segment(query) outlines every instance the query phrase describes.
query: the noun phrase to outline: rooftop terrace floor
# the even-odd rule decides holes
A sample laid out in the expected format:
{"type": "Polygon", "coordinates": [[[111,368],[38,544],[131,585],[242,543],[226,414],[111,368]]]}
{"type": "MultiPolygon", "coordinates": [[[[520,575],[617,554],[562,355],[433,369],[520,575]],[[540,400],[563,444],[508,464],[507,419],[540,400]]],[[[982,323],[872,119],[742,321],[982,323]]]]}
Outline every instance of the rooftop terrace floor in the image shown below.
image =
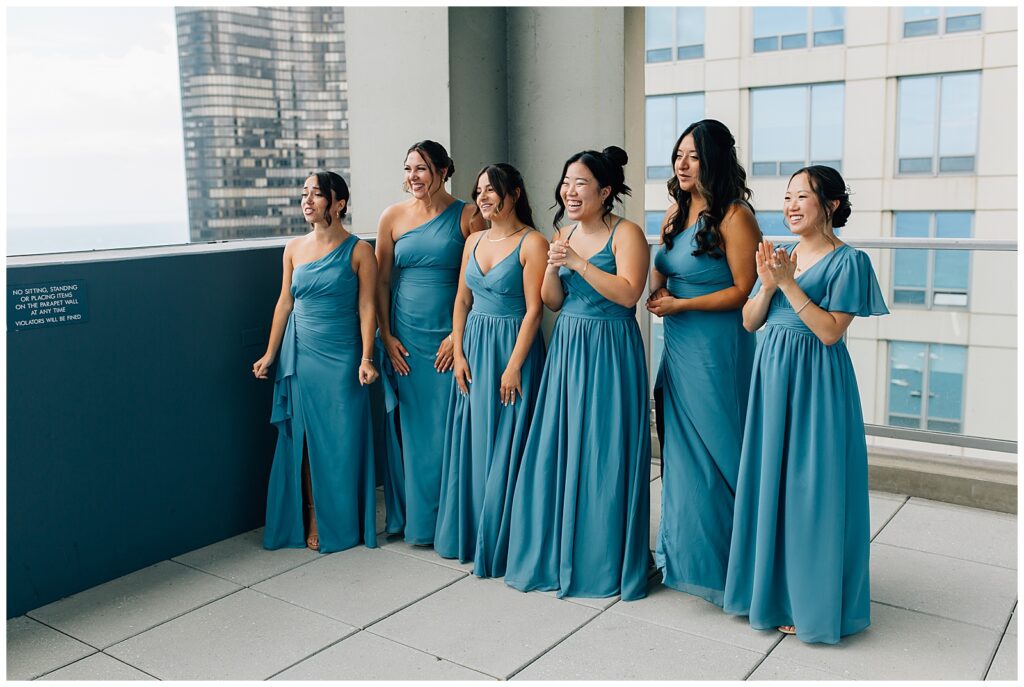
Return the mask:
{"type": "MultiPolygon", "coordinates": [[[[774,631],[757,631],[701,599],[666,588],[653,577],[648,598],[639,601],[556,599],[552,593],[514,591],[499,580],[482,580],[469,575],[470,566],[442,559],[432,551],[393,540],[376,549],[357,548],[324,556],[305,550],[263,551],[258,529],[166,561],[35,610],[7,622],[7,679],[18,679],[736,679],[1017,679],[1017,524],[1014,516],[872,491],[872,627],[833,646],[809,645],[774,631]]],[[[652,490],[652,542],[660,509],[660,480],[655,469],[652,490]]]]}

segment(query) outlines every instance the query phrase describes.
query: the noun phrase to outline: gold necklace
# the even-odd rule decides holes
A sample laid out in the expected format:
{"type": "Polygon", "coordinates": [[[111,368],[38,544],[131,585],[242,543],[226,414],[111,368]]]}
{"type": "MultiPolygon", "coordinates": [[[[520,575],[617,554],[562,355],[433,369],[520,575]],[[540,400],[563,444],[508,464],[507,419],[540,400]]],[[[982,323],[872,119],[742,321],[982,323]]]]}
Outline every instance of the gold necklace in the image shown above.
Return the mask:
{"type": "MultiPolygon", "coordinates": [[[[497,239],[492,239],[487,236],[485,237],[488,242],[494,243],[502,241],[515,235],[522,231],[526,228],[524,224],[524,226],[517,230],[507,235],[497,239]]],[[[488,234],[492,231],[488,228],[488,234]]]]}

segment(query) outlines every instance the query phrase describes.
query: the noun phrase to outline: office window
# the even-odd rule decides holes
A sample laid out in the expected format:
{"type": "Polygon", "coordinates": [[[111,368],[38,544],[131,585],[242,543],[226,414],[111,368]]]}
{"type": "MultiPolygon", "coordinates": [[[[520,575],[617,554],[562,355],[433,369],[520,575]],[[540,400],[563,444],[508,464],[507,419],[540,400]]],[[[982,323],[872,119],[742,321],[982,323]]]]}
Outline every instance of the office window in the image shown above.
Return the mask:
{"type": "Polygon", "coordinates": [[[646,59],[648,63],[666,62],[674,60],[700,59],[704,57],[704,7],[647,7],[645,13],[645,39],[646,59]]]}
{"type": "Polygon", "coordinates": [[[890,341],[888,425],[955,433],[962,433],[966,358],[966,347],[945,344],[890,341]]]}
{"type": "Polygon", "coordinates": [[[907,77],[899,79],[897,138],[898,174],[973,173],[975,169],[980,99],[980,72],[965,72],[961,73],[919,77],[907,77]]]}
{"type": "Polygon", "coordinates": [[[752,159],[751,170],[752,176],[787,176],[810,163],[826,165],[841,171],[843,124],[844,85],[839,83],[756,89],[751,91],[752,126],[751,141],[752,159]]]}
{"type": "MultiPolygon", "coordinates": [[[[892,302],[898,306],[947,307],[962,308],[968,306],[970,252],[957,250],[898,249],[894,253],[893,286],[892,302]]],[[[969,238],[972,234],[973,212],[895,212],[894,217],[894,237],[969,238]]]]}
{"type": "Polygon", "coordinates": [[[758,211],[755,216],[761,232],[765,237],[772,236],[791,236],[789,229],[785,222],[783,212],[771,211],[758,211]]]}
{"type": "Polygon", "coordinates": [[[704,118],[704,93],[699,93],[676,95],[650,96],[646,98],[645,132],[646,178],[651,181],[666,180],[673,175],[671,163],[674,145],[679,135],[692,123],[704,118]]]}
{"type": "Polygon", "coordinates": [[[645,211],[645,234],[649,237],[660,238],[661,232],[661,224],[664,217],[664,211],[645,211]]]}
{"type": "Polygon", "coordinates": [[[905,38],[981,30],[982,7],[905,7],[904,12],[904,25],[903,34],[905,38]]]}
{"type": "Polygon", "coordinates": [[[844,40],[844,7],[754,7],[753,12],[754,38],[753,51],[758,52],[805,48],[811,45],[815,47],[842,44],[844,40]]]}

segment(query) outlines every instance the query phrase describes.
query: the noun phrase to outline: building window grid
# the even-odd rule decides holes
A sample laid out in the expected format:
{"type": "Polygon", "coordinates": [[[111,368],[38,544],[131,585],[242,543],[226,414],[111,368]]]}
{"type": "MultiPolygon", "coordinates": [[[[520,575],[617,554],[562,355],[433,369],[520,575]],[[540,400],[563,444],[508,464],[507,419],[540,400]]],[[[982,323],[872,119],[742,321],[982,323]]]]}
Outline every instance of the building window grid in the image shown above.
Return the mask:
{"type": "Polygon", "coordinates": [[[934,344],[925,342],[889,341],[888,387],[889,395],[887,410],[887,425],[934,431],[946,431],[950,433],[963,433],[963,412],[967,372],[966,351],[964,350],[964,362],[960,372],[960,397],[958,401],[959,416],[955,418],[937,417],[930,415],[931,399],[938,397],[931,389],[932,361],[933,357],[932,350],[933,345],[952,349],[965,349],[966,347],[953,344],[934,344]],[[893,345],[914,345],[922,347],[921,389],[916,391],[921,401],[920,414],[892,411],[892,387],[899,384],[894,375],[893,345]],[[910,421],[916,421],[916,426],[911,426],[910,421]]]}
{"type": "MultiPolygon", "coordinates": [[[[935,287],[937,251],[928,249],[895,249],[893,253],[894,264],[901,253],[905,254],[914,251],[926,252],[926,270],[924,287],[896,285],[896,271],[894,265],[891,296],[894,307],[922,310],[964,310],[970,307],[969,287],[971,276],[971,262],[968,255],[965,276],[966,287],[935,287]],[[963,303],[936,303],[935,298],[936,294],[963,295],[963,303]],[[897,299],[898,292],[907,293],[920,293],[924,302],[916,303],[897,299]]],[[[931,239],[937,236],[938,217],[942,212],[930,212],[928,235],[931,239]]],[[[971,225],[967,236],[973,235],[973,211],[971,217],[971,225]]],[[[896,232],[897,212],[894,216],[894,235],[899,236],[896,232]]]]}
{"type": "MultiPolygon", "coordinates": [[[[942,90],[945,77],[960,74],[978,74],[980,81],[980,72],[953,72],[955,73],[924,76],[904,77],[899,80],[900,84],[912,79],[931,78],[936,79],[936,84],[933,113],[934,117],[934,127],[932,153],[929,170],[914,170],[909,163],[905,170],[903,162],[925,159],[912,157],[904,158],[899,157],[900,116],[901,112],[897,111],[897,149],[896,172],[898,176],[937,175],[953,175],[974,174],[977,166],[977,148],[978,126],[980,118],[980,100],[981,90],[979,82],[977,107],[975,111],[974,144],[975,154],[970,156],[940,156],[940,141],[942,117],[942,90]],[[958,160],[962,158],[970,158],[970,169],[942,169],[943,160],[958,160]]],[[[901,108],[901,99],[898,94],[897,101],[897,109],[901,108]]]]}
{"type": "MultiPolygon", "coordinates": [[[[806,112],[807,125],[805,135],[805,141],[807,153],[807,158],[802,161],[751,161],[750,167],[752,176],[788,176],[804,166],[813,165],[826,165],[842,173],[842,153],[840,149],[840,160],[812,160],[812,131],[813,105],[812,90],[815,86],[824,85],[841,85],[845,86],[845,82],[829,82],[831,83],[807,85],[806,112]],[[764,172],[764,165],[774,165],[774,172],[764,172]],[[760,173],[757,165],[762,165],[760,173]]],[[[753,136],[753,127],[751,127],[751,136],[753,136]]]]}
{"type": "MultiPolygon", "coordinates": [[[[671,137],[671,141],[665,145],[666,150],[675,143],[676,139],[689,124],[702,120],[705,109],[704,92],[656,95],[645,96],[645,110],[649,109],[649,103],[656,100],[670,100],[672,104],[672,113],[671,120],[676,131],[671,137]],[[685,111],[688,107],[693,109],[693,116],[688,118],[693,121],[680,122],[680,111],[682,107],[685,111]]],[[[669,158],[669,164],[657,165],[650,165],[650,158],[652,151],[648,148],[645,153],[645,178],[647,182],[664,180],[673,175],[673,169],[669,158]]],[[[649,114],[645,111],[645,121],[648,121],[649,114]]]]}
{"type": "MultiPolygon", "coordinates": [[[[672,18],[672,38],[671,45],[666,48],[647,49],[645,44],[645,62],[649,64],[691,60],[704,58],[705,15],[703,7],[670,7],[661,9],[671,10],[672,18]],[[692,13],[692,17],[697,17],[699,11],[701,42],[682,45],[679,28],[680,19],[684,16],[683,12],[692,13]]],[[[645,22],[650,22],[650,8],[646,8],[645,15],[645,22]]]]}
{"type": "MultiPolygon", "coordinates": [[[[842,16],[838,24],[820,28],[815,26],[815,16],[816,10],[827,10],[835,8],[821,7],[807,7],[807,31],[790,34],[779,34],[758,36],[755,27],[753,42],[753,53],[798,49],[805,49],[811,47],[825,47],[835,45],[841,45],[845,43],[845,12],[842,16]],[[810,33],[811,40],[807,41],[810,33]]],[[[767,11],[778,9],[773,6],[763,8],[751,8],[752,24],[758,10],[767,11]]]]}
{"type": "Polygon", "coordinates": [[[983,7],[934,7],[937,12],[935,17],[906,20],[906,8],[902,9],[904,13],[903,28],[903,38],[917,38],[982,30],[982,23],[983,7]]]}

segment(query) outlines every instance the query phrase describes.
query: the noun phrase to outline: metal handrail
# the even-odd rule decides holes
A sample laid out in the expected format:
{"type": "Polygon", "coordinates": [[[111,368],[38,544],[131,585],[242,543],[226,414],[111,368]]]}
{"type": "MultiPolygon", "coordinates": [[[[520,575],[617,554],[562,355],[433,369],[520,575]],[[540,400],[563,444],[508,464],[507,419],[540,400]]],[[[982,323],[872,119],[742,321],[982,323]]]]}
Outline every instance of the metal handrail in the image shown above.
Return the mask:
{"type": "MultiPolygon", "coordinates": [[[[1014,240],[1006,240],[963,238],[868,237],[841,237],[842,242],[857,248],[884,249],[903,249],[972,250],[1014,252],[1018,250],[1018,242],[1014,240]]],[[[794,243],[797,239],[796,235],[768,235],[763,238],[778,244],[794,243]]],[[[661,238],[647,235],[648,245],[658,245],[661,238]]]]}

